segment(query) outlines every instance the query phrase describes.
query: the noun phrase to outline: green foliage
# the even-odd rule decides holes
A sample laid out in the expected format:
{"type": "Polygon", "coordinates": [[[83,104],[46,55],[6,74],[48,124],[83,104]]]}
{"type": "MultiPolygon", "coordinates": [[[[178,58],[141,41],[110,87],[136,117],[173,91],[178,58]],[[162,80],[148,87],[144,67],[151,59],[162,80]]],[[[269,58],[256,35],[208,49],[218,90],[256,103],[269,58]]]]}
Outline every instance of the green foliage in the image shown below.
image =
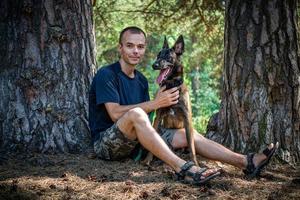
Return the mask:
{"type": "Polygon", "coordinates": [[[223,60],[223,48],[224,18],[223,8],[219,1],[209,0],[205,1],[197,0],[187,0],[183,1],[173,0],[166,1],[148,0],[130,0],[126,1],[116,0],[110,1],[98,0],[94,10],[97,51],[97,65],[101,66],[118,60],[118,55],[117,48],[119,33],[124,27],[133,25],[141,28],[145,30],[147,34],[147,49],[144,60],[137,68],[149,79],[150,95],[153,99],[158,88],[155,82],[158,72],[152,70],[151,66],[162,45],[165,34],[171,46],[180,34],[184,35],[185,45],[185,52],[183,55],[182,61],[185,67],[185,82],[190,89],[192,101],[194,127],[200,132],[205,132],[206,126],[210,116],[219,109],[220,98],[219,93],[220,86],[221,68],[223,60]]]}
{"type": "Polygon", "coordinates": [[[190,74],[192,82],[192,88],[191,96],[193,115],[194,116],[193,120],[195,128],[201,133],[204,133],[209,119],[212,114],[218,112],[219,108],[220,101],[218,93],[218,90],[214,89],[219,87],[219,81],[214,78],[214,69],[215,65],[209,58],[206,62],[201,65],[202,69],[196,69],[190,74]],[[201,83],[201,86],[197,85],[197,84],[201,83]]]}

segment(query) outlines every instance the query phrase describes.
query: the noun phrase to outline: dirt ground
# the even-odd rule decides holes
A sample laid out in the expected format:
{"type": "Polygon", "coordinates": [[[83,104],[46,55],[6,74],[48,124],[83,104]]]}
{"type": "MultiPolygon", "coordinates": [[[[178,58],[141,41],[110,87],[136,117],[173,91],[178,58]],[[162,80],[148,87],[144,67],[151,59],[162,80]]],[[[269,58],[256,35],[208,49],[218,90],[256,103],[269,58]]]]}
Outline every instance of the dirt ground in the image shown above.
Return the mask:
{"type": "Polygon", "coordinates": [[[174,180],[172,171],[157,162],[151,168],[142,165],[129,159],[121,162],[104,161],[99,159],[89,159],[84,155],[65,154],[59,155],[28,154],[26,155],[6,155],[0,156],[0,199],[28,199],[32,200],[37,199],[169,199],[173,200],[182,199],[266,199],[270,200],[281,199],[300,199],[300,166],[293,166],[286,164],[278,164],[271,162],[260,178],[252,180],[246,180],[241,171],[234,167],[216,162],[209,162],[202,159],[202,163],[209,167],[221,167],[223,170],[222,175],[212,180],[206,186],[194,186],[181,183],[174,180]]]}

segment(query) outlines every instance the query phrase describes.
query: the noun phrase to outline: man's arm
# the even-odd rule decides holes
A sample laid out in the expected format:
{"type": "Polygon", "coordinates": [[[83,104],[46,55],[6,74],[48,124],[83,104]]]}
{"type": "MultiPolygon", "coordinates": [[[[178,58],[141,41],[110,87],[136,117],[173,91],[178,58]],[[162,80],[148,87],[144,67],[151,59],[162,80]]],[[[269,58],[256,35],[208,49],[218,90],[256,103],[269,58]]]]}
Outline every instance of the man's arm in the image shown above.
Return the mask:
{"type": "Polygon", "coordinates": [[[106,110],[107,108],[108,113],[111,118],[113,122],[115,122],[127,112],[131,109],[138,107],[142,108],[146,113],[148,113],[152,111],[163,107],[167,107],[178,103],[179,93],[178,89],[177,87],[169,89],[170,90],[165,90],[165,86],[158,91],[158,92],[154,100],[145,102],[139,104],[131,105],[121,105],[117,103],[109,103],[111,102],[105,103],[106,110]]]}

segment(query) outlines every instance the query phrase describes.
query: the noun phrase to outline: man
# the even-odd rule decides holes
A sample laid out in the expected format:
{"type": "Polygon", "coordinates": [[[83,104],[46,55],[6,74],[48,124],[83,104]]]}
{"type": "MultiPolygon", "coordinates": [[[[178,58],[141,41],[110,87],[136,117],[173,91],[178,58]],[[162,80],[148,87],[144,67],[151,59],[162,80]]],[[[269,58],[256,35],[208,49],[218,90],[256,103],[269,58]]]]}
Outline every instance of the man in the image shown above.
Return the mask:
{"type": "MultiPolygon", "coordinates": [[[[89,108],[89,122],[94,144],[94,150],[98,157],[108,160],[118,160],[129,157],[134,147],[139,143],[157,157],[172,167],[175,171],[179,180],[183,180],[191,183],[200,184],[220,174],[217,169],[202,169],[193,165],[191,162],[187,162],[180,158],[171,151],[167,144],[170,144],[173,149],[187,147],[184,130],[165,130],[161,137],[151,125],[147,113],[163,107],[167,107],[178,103],[179,93],[178,88],[172,88],[168,90],[161,88],[158,92],[154,100],[149,99],[147,79],[136,69],[136,65],[140,62],[144,55],[146,46],[146,36],[143,30],[137,27],[127,27],[120,33],[118,50],[120,54],[120,60],[117,62],[108,66],[100,68],[94,78],[91,86],[89,108]]],[[[267,163],[277,147],[272,144],[265,150],[266,154],[253,154],[248,157],[231,151],[219,144],[207,139],[199,134],[195,134],[195,144],[197,153],[212,160],[216,160],[227,163],[246,170],[245,172],[256,175],[260,170],[267,163]]]]}

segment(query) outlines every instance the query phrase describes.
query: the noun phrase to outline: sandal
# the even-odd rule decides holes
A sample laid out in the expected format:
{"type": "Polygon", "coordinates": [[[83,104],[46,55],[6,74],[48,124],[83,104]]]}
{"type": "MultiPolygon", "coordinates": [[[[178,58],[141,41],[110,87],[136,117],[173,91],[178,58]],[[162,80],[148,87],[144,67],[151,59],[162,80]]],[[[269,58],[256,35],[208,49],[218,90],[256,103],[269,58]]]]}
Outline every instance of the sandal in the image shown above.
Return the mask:
{"type": "Polygon", "coordinates": [[[194,162],[190,161],[188,161],[181,167],[181,171],[177,173],[177,172],[175,173],[177,180],[182,182],[184,183],[196,185],[202,185],[206,183],[210,180],[214,178],[219,175],[220,175],[220,172],[218,171],[210,175],[205,177],[206,178],[201,179],[202,175],[207,169],[208,168],[202,168],[197,172],[193,172],[187,171],[193,166],[195,166],[194,162]],[[192,178],[189,180],[185,179],[188,177],[192,178]]]}
{"type": "Polygon", "coordinates": [[[263,153],[267,158],[259,163],[255,168],[255,166],[253,160],[255,154],[253,153],[251,153],[247,154],[247,164],[246,169],[243,170],[243,171],[247,178],[253,178],[259,176],[264,167],[268,164],[271,158],[274,154],[278,147],[278,142],[272,147],[274,148],[270,149],[266,148],[263,152],[263,153]]]}

